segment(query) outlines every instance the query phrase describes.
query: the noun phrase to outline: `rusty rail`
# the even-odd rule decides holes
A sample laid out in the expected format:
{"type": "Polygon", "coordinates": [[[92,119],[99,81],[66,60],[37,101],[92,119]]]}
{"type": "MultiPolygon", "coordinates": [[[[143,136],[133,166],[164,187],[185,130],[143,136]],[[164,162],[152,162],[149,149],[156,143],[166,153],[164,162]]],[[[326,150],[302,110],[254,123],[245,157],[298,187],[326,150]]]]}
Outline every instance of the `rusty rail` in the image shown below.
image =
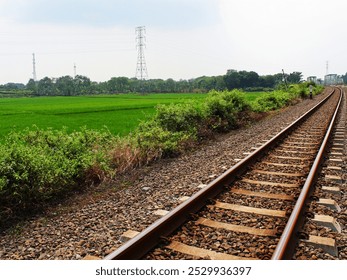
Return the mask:
{"type": "Polygon", "coordinates": [[[338,103],[335,109],[335,113],[331,118],[329,127],[323,140],[314,162],[296,203],[290,216],[286,226],[282,234],[279,242],[272,256],[272,260],[290,259],[295,249],[298,232],[302,225],[304,221],[304,217],[305,207],[307,201],[312,193],[314,189],[314,185],[321,168],[321,165],[329,143],[328,142],[331,136],[332,131],[340,106],[342,99],[342,92],[340,88],[340,98],[338,103]]]}
{"type": "Polygon", "coordinates": [[[334,88],[326,98],[271,139],[258,149],[236,164],[197,193],[151,225],[143,231],[123,245],[105,257],[104,260],[120,260],[141,259],[145,254],[156,246],[162,239],[170,234],[190,218],[191,214],[195,213],[205,206],[208,200],[214,197],[223,191],[225,187],[229,185],[233,182],[247,170],[249,166],[253,164],[265,155],[269,151],[277,145],[284,138],[302,123],[325,103],[331,97],[335,90],[334,88]]]}

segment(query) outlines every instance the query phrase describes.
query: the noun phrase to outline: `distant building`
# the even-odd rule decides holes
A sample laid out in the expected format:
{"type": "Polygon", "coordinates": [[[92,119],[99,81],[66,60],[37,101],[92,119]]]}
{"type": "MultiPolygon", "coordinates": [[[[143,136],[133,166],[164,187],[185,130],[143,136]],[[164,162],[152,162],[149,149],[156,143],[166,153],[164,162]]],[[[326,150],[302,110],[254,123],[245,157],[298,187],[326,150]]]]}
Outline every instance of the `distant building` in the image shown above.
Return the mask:
{"type": "Polygon", "coordinates": [[[344,80],[343,80],[342,76],[338,76],[337,83],[339,85],[343,85],[344,84],[344,80]]]}
{"type": "Polygon", "coordinates": [[[327,85],[334,85],[343,84],[343,80],[341,76],[339,76],[336,74],[327,74],[329,75],[325,75],[324,80],[324,84],[327,85]]]}
{"type": "Polygon", "coordinates": [[[324,80],[324,84],[327,85],[333,85],[337,84],[337,80],[338,80],[337,74],[327,74],[326,76],[325,74],[324,80]]]}
{"type": "Polygon", "coordinates": [[[307,82],[312,82],[317,83],[317,77],[315,76],[310,76],[308,77],[307,78],[307,82]]]}

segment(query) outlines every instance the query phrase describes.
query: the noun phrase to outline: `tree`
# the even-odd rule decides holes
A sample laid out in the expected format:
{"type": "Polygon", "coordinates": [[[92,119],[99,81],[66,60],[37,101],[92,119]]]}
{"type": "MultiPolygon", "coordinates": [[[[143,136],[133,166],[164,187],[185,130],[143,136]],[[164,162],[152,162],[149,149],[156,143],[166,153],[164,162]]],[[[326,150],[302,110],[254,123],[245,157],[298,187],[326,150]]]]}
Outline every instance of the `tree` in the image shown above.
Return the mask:
{"type": "Polygon", "coordinates": [[[171,79],[168,79],[165,81],[166,85],[166,92],[176,92],[176,84],[174,80],[170,78],[171,79]]]}
{"type": "Polygon", "coordinates": [[[275,85],[277,85],[283,83],[284,83],[283,76],[283,74],[282,73],[278,73],[273,75],[275,80],[275,85]]]}
{"type": "Polygon", "coordinates": [[[33,92],[33,93],[37,93],[37,83],[32,79],[30,79],[27,84],[26,86],[26,90],[27,89],[33,92]]]}
{"type": "Polygon", "coordinates": [[[79,75],[78,75],[74,78],[74,82],[76,93],[81,95],[86,94],[90,94],[92,93],[91,86],[91,82],[89,78],[85,76],[79,75]]]}
{"type": "Polygon", "coordinates": [[[108,90],[113,93],[124,93],[129,91],[130,90],[129,85],[129,79],[125,77],[113,77],[107,82],[108,84],[108,90]]]}
{"type": "Polygon", "coordinates": [[[226,89],[226,86],[225,81],[223,77],[224,76],[216,76],[216,81],[215,88],[216,90],[220,90],[221,91],[226,89]]]}
{"type": "Polygon", "coordinates": [[[239,73],[238,71],[240,82],[240,88],[243,88],[254,87],[258,86],[259,80],[259,76],[256,72],[252,71],[250,72],[244,71],[240,71],[239,73]]]}
{"type": "Polygon", "coordinates": [[[240,77],[239,73],[235,70],[228,70],[226,75],[224,77],[225,84],[228,90],[233,90],[231,89],[239,88],[240,86],[240,77]]]}
{"type": "Polygon", "coordinates": [[[68,96],[75,95],[75,88],[74,79],[70,76],[64,76],[57,79],[55,84],[57,91],[58,94],[60,95],[64,95],[68,96]]]}
{"type": "Polygon", "coordinates": [[[288,84],[289,83],[293,84],[300,83],[302,82],[302,76],[303,76],[301,72],[294,72],[290,73],[287,77],[288,84]]]}
{"type": "Polygon", "coordinates": [[[249,71],[244,71],[228,70],[226,75],[224,77],[224,81],[227,88],[227,89],[231,90],[237,88],[244,88],[242,89],[256,87],[259,85],[259,76],[256,72],[252,71],[248,72],[249,71]]]}
{"type": "Polygon", "coordinates": [[[273,75],[267,75],[259,77],[259,85],[260,87],[271,88],[275,87],[276,83],[276,77],[273,75]]]}
{"type": "Polygon", "coordinates": [[[39,95],[47,95],[45,96],[51,95],[55,95],[56,93],[55,84],[54,86],[53,80],[47,77],[46,77],[42,79],[38,82],[38,89],[37,91],[39,95]]]}
{"type": "Polygon", "coordinates": [[[344,74],[346,75],[341,75],[341,76],[343,80],[344,84],[347,84],[347,73],[344,74]]]}

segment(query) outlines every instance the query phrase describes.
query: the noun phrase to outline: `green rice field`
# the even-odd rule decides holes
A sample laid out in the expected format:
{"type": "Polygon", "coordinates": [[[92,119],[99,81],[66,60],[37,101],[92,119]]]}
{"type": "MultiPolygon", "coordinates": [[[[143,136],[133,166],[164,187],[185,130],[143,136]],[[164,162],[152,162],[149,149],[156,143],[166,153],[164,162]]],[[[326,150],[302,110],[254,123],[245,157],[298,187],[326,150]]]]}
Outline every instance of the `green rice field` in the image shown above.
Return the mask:
{"type": "Polygon", "coordinates": [[[121,95],[85,96],[63,97],[40,97],[4,98],[0,99],[0,138],[6,135],[12,130],[20,131],[26,128],[35,125],[41,129],[59,129],[66,127],[68,131],[78,130],[82,127],[98,130],[106,126],[113,134],[123,135],[127,134],[137,126],[140,121],[149,117],[155,112],[155,105],[162,104],[177,103],[187,99],[203,99],[207,95],[199,94],[152,94],[148,95],[125,94],[121,95]]]}
{"type": "MultiPolygon", "coordinates": [[[[126,94],[118,95],[86,96],[62,97],[33,97],[11,98],[0,98],[0,138],[2,138],[12,130],[21,131],[28,127],[35,125],[41,129],[59,129],[66,127],[68,131],[79,130],[82,126],[91,129],[100,130],[106,126],[112,134],[125,135],[134,130],[140,121],[148,118],[154,114],[156,105],[161,104],[178,103],[188,99],[203,100],[207,94],[150,94],[146,95],[126,94]]],[[[251,100],[260,93],[247,93],[247,97],[251,100]]]]}

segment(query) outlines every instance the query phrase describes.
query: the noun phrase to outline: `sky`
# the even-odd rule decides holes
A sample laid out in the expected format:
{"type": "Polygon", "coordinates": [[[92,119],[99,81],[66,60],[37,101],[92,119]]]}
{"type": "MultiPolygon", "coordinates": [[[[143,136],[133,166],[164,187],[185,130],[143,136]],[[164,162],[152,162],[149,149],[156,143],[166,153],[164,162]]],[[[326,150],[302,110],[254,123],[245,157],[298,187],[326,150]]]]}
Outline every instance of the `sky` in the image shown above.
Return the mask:
{"type": "Polygon", "coordinates": [[[27,83],[33,75],[32,54],[35,53],[37,78],[51,77],[74,76],[74,63],[77,74],[88,76],[91,80],[99,82],[118,76],[135,77],[137,56],[135,27],[146,26],[146,47],[144,51],[149,79],[188,79],[204,76],[224,75],[228,69],[254,71],[261,75],[280,73],[283,68],[286,73],[298,71],[303,73],[304,77],[311,76],[325,77],[327,61],[329,73],[343,74],[347,73],[347,38],[345,30],[347,25],[347,1],[342,0],[188,0],[15,0],[0,0],[0,84],[11,82],[27,83]]]}

